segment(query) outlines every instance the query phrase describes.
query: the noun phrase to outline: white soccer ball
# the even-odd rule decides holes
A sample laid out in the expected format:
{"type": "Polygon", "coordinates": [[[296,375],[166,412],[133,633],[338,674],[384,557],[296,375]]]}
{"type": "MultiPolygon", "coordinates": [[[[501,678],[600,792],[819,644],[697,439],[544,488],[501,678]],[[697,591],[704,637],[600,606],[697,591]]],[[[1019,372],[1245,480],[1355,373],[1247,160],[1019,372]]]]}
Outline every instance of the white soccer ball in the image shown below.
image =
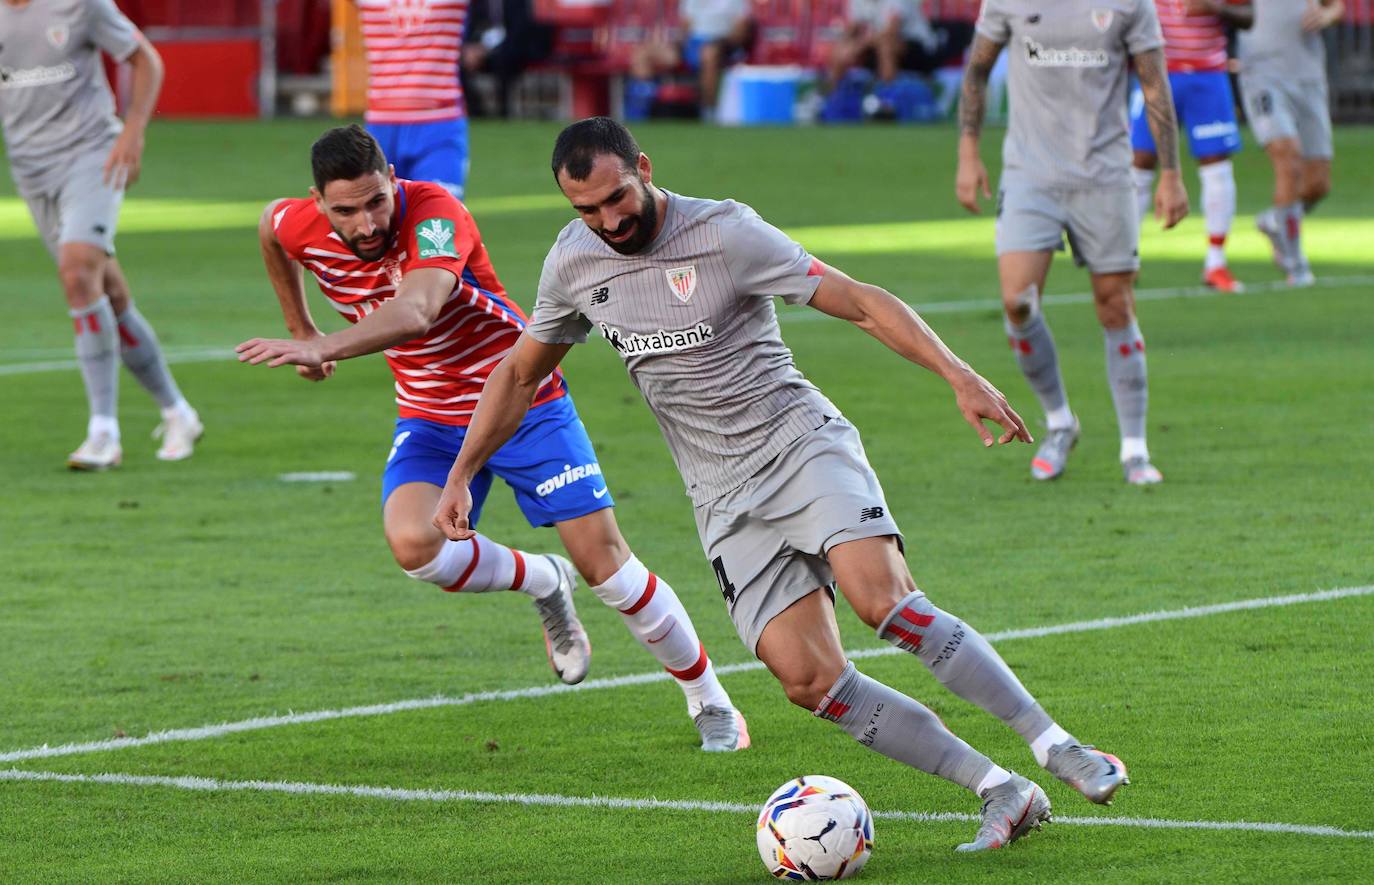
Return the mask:
{"type": "Polygon", "coordinates": [[[818,881],[849,878],[860,871],[870,855],[873,842],[872,814],[858,792],[838,779],[819,775],[807,775],[788,782],[776,790],[763,806],[757,824],[757,845],[764,864],[775,878],[799,881],[818,881]]]}

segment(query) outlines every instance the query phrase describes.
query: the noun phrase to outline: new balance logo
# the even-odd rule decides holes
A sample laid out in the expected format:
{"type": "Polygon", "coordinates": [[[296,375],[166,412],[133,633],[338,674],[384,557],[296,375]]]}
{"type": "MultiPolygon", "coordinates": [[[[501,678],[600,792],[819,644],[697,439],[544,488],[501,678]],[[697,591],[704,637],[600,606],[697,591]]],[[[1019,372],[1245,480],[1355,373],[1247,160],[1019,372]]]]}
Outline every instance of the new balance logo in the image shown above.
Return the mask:
{"type": "Polygon", "coordinates": [[[885,514],[884,508],[880,506],[861,509],[859,520],[861,522],[883,518],[885,514]]]}
{"type": "Polygon", "coordinates": [[[591,295],[591,305],[598,305],[606,303],[609,298],[609,291],[608,287],[601,287],[594,290],[591,295]]]}

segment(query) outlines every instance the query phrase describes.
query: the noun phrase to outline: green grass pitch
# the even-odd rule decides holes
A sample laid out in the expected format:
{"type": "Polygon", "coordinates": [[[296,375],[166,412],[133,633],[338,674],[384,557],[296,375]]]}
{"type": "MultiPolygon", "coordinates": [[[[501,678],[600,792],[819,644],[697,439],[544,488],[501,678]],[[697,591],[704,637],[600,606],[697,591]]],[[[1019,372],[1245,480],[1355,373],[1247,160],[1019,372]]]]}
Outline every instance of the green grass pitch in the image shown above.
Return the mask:
{"type": "MultiPolygon", "coordinates": [[[[106,475],[70,475],[61,465],[84,431],[85,407],[55,273],[12,189],[0,192],[5,322],[0,328],[0,766],[0,879],[27,881],[763,882],[749,810],[790,776],[823,772],[854,784],[877,812],[976,813],[972,796],[863,750],[837,729],[790,706],[766,672],[743,666],[723,678],[750,721],[755,747],[739,755],[701,755],[677,689],[662,680],[429,707],[47,757],[22,751],[298,713],[552,685],[532,610],[512,593],[460,599],[404,577],[391,562],[380,532],[378,480],[394,417],[388,373],[379,357],[350,362],[322,386],[224,356],[244,338],[284,333],[257,251],[254,223],[264,201],[307,189],[307,149],[322,122],[158,124],[151,129],[145,174],[124,209],[118,254],[208,432],[192,461],[166,465],[153,459],[156,408],[125,374],[122,395],[125,466],[106,475]],[[354,482],[281,483],[289,471],[353,471],[354,482]],[[589,798],[680,800],[681,808],[616,807],[589,798]],[[126,776],[111,782],[32,780],[38,773],[126,776]],[[384,795],[320,792],[318,784],[403,790],[384,795]]],[[[798,308],[783,311],[783,331],[804,371],[857,423],[906,537],[908,561],[924,590],[987,633],[1374,584],[1374,310],[1374,129],[1339,129],[1333,191],[1304,232],[1322,286],[1304,291],[1262,286],[1243,296],[1194,297],[1204,239],[1196,214],[1171,233],[1146,222],[1139,314],[1151,356],[1151,450],[1168,481],[1143,491],[1122,484],[1100,332],[1088,303],[1060,297],[1047,308],[1084,438],[1061,482],[1031,482],[1028,446],[983,451],[940,382],[847,325],[798,308]]],[[[1042,778],[1061,820],[1008,850],[969,858],[950,851],[975,829],[967,820],[882,816],[864,881],[1359,881],[1374,871],[1374,596],[1355,596],[998,642],[1004,657],[1065,727],[1126,759],[1134,782],[1105,810],[1042,778]],[[1196,827],[1238,821],[1294,825],[1274,832],[1196,827]]],[[[948,343],[1006,392],[1034,429],[1039,410],[1008,354],[997,307],[990,217],[968,217],[953,200],[954,130],[946,128],[728,130],[657,124],[638,130],[661,185],[686,194],[743,199],[828,262],[920,306],[948,343]]],[[[609,348],[594,340],[565,364],[636,553],[677,588],[718,665],[747,664],[698,547],[689,506],[654,423],[609,348]]],[[[529,307],[544,252],[569,217],[546,165],[556,126],[474,125],[470,202],[507,289],[529,307]]],[[[1004,765],[1035,774],[1031,755],[1010,730],[941,689],[909,656],[865,657],[863,670],[926,701],[959,733],[1004,765]]],[[[1241,210],[1231,248],[1236,275],[1255,285],[1278,278],[1250,218],[1267,203],[1268,165],[1252,144],[1236,160],[1241,210]]],[[[585,588],[577,597],[595,647],[592,679],[636,676],[656,666],[585,588]]],[[[527,550],[553,549],[555,535],[528,527],[499,485],[483,518],[486,533],[527,550]]],[[[1047,289],[1054,297],[1085,292],[1087,276],[1058,259],[1047,289]]],[[[840,605],[847,648],[882,645],[840,605]]],[[[339,321],[316,293],[313,312],[330,329],[339,321]]],[[[990,132],[984,154],[995,175],[999,132],[990,132]]]]}

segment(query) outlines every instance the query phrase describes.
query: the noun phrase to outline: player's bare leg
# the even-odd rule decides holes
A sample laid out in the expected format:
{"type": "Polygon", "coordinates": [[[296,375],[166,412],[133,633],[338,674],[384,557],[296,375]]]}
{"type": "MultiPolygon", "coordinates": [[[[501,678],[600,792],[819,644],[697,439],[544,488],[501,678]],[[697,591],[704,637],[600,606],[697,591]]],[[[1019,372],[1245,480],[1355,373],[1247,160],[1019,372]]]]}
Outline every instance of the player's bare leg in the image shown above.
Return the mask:
{"type": "Polygon", "coordinates": [[[718,97],[718,89],[724,64],[725,46],[724,41],[712,40],[701,47],[699,62],[699,71],[700,107],[702,119],[711,122],[715,122],[718,97]]]}
{"type": "Polygon", "coordinates": [[[1151,463],[1146,442],[1146,422],[1148,391],[1145,345],[1134,315],[1133,292],[1134,271],[1116,273],[1093,274],[1091,278],[1096,311],[1104,332],[1106,368],[1121,434],[1120,459],[1126,481],[1133,485],[1151,485],[1162,481],[1162,475],[1151,463]]]}
{"type": "Polygon", "coordinates": [[[1329,194],[1331,187],[1331,158],[1318,158],[1304,157],[1302,163],[1302,178],[1300,188],[1300,197],[1303,203],[1305,215],[1311,213],[1319,202],[1329,194]]]}
{"type": "Polygon", "coordinates": [[[862,744],[894,760],[966,787],[986,800],[984,824],[970,846],[993,848],[1008,843],[1049,818],[1049,804],[1039,787],[997,765],[949,731],[934,713],[917,701],[859,672],[845,657],[828,594],[818,589],[794,603],[765,626],[755,651],[783,687],[790,702],[834,722],[862,744]],[[1033,805],[1008,814],[1005,797],[1024,792],[1033,805]],[[1004,828],[1001,839],[983,831],[991,825],[1002,826],[1008,815],[1018,826],[1004,828]]]}
{"type": "Polygon", "coordinates": [[[106,262],[103,274],[103,288],[111,303],[116,321],[122,361],[159,405],[163,420],[153,432],[154,437],[162,440],[156,456],[161,460],[175,461],[189,458],[204,429],[199,416],[182,395],[168,367],[155,331],[133,304],[127,281],[117,260],[112,257],[106,262]]]}
{"type": "Polygon", "coordinates": [[[751,745],[747,725],[722,686],[690,618],[670,585],[643,565],[632,552],[619,529],[612,510],[607,508],[555,525],[573,563],[596,595],[606,604],[618,611],[631,634],[674,677],[687,699],[688,711],[702,737],[702,749],[710,752],[742,750],[751,745]]]}
{"type": "Polygon", "coordinates": [[[103,276],[108,257],[100,246],[84,242],[64,242],[58,248],[58,272],[75,332],[75,349],[88,400],[89,415],[86,439],[67,459],[68,467],[79,470],[102,470],[117,466],[121,462],[120,431],[117,416],[118,382],[118,353],[115,315],[110,300],[103,292],[103,276]]]}
{"type": "Polygon", "coordinates": [[[1274,138],[1264,146],[1274,171],[1274,205],[1256,216],[1256,226],[1270,239],[1275,262],[1294,285],[1309,285],[1312,277],[1309,265],[1301,247],[1301,224],[1305,213],[1303,199],[1303,182],[1304,170],[1300,144],[1295,137],[1274,138]]]}
{"type": "Polygon", "coordinates": [[[467,541],[449,541],[430,521],[440,498],[441,487],[417,481],[396,487],[384,504],[384,532],[397,563],[410,577],[436,584],[448,592],[484,592],[514,590],[530,595],[540,617],[551,667],[562,681],[571,684],[582,681],[589,669],[591,648],[573,605],[572,598],[576,575],[567,559],[554,555],[532,555],[503,546],[480,534],[467,541]]]}
{"type": "MultiPolygon", "coordinates": [[[[830,549],[829,560],[839,586],[861,619],[875,629],[883,639],[917,656],[938,680],[954,693],[999,718],[1027,741],[1038,763],[1096,803],[1109,803],[1118,786],[1127,782],[1125,768],[1117,759],[1078,742],[1043,710],[989,643],[971,626],[933,605],[916,586],[893,536],[848,541],[830,549]]],[[[1024,794],[1025,785],[1017,783],[1011,793],[1024,794]]]]}
{"type": "Polygon", "coordinates": [[[1041,308],[1040,300],[1052,259],[1050,251],[1010,252],[999,257],[998,265],[1008,340],[1018,364],[1045,412],[1047,431],[1031,464],[1032,477],[1042,480],[1055,479],[1063,473],[1069,453],[1079,438],[1079,425],[1069,406],[1057,358],[1055,343],[1041,308]]]}

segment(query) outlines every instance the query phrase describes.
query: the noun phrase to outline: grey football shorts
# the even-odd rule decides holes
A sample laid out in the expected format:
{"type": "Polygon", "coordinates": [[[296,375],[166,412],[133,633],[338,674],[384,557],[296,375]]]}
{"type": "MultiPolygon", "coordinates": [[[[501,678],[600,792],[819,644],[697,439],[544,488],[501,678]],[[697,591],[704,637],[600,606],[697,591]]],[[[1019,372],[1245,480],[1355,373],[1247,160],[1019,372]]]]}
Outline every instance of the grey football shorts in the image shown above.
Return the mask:
{"type": "Polygon", "coordinates": [[[834,578],[825,554],[838,543],[870,537],[900,534],[854,426],[840,416],[799,438],[740,487],[694,509],[701,543],[715,573],[739,637],[753,652],[767,623],[794,603],[817,589],[828,588],[833,599],[834,578]]]}
{"type": "Polygon", "coordinates": [[[1138,270],[1140,266],[1138,247],[1140,222],[1134,186],[1130,184],[1095,188],[1070,188],[1045,186],[1025,181],[1010,181],[1004,178],[999,187],[995,236],[997,256],[1014,252],[1062,251],[1066,235],[1076,263],[1094,273],[1113,273],[1138,270]]]}
{"type": "Polygon", "coordinates": [[[1332,133],[1327,86],[1325,79],[1290,81],[1255,73],[1243,73],[1240,78],[1241,89],[1249,124],[1260,144],[1265,145],[1278,138],[1294,138],[1299,140],[1303,157],[1318,159],[1329,158],[1333,155],[1332,133]]]}
{"type": "Polygon", "coordinates": [[[60,243],[75,242],[90,243],[99,247],[107,254],[114,255],[114,240],[123,193],[106,185],[103,180],[103,169],[111,145],[105,144],[96,149],[84,151],[73,159],[64,175],[53,190],[23,195],[44,243],[56,259],[60,243]]]}

